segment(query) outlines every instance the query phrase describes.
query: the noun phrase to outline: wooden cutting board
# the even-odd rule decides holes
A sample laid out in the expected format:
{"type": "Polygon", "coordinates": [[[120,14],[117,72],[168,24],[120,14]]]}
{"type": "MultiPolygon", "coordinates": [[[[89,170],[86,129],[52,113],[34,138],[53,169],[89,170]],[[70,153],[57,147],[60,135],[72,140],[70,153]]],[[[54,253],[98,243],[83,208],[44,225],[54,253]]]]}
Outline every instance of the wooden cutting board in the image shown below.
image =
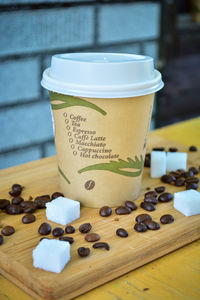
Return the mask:
{"type": "MultiPolygon", "coordinates": [[[[7,225],[11,225],[15,227],[16,231],[12,236],[5,237],[3,245],[0,248],[0,272],[7,278],[20,287],[36,299],[70,299],[143,265],[193,241],[200,238],[200,220],[199,215],[186,217],[177,211],[173,209],[173,202],[167,203],[159,203],[156,210],[150,213],[155,221],[159,222],[160,217],[164,214],[169,213],[173,215],[175,219],[174,223],[167,225],[162,225],[159,231],[148,231],[144,233],[138,233],[133,230],[136,216],[141,213],[146,213],[139,206],[148,187],[152,189],[156,186],[163,185],[159,179],[151,179],[149,176],[149,168],[144,168],[143,183],[141,195],[136,202],[139,208],[129,215],[117,216],[114,211],[110,217],[106,218],[99,217],[98,209],[81,208],[81,218],[73,223],[77,231],[72,235],[75,240],[71,247],[71,260],[62,273],[56,274],[38,269],[35,269],[32,264],[32,251],[38,243],[41,237],[38,233],[38,228],[41,223],[46,221],[45,210],[38,210],[35,214],[37,219],[35,223],[24,225],[21,221],[22,215],[11,216],[4,213],[0,212],[0,227],[7,225]],[[110,251],[99,249],[93,249],[91,244],[84,240],[84,235],[78,231],[78,227],[84,222],[90,222],[93,226],[92,231],[100,234],[102,243],[104,241],[110,243],[110,251]],[[80,258],[77,253],[77,247],[83,246],[91,248],[91,255],[86,258],[80,258]],[[121,238],[115,235],[116,229],[121,227],[125,228],[130,235],[126,238],[121,238]]],[[[0,171],[0,198],[5,198],[12,199],[8,195],[11,185],[15,183],[21,183],[25,188],[22,195],[26,201],[30,196],[34,197],[44,194],[50,194],[59,190],[58,177],[55,157],[48,158],[0,171]]],[[[179,151],[187,151],[188,147],[163,139],[157,136],[153,136],[149,141],[148,149],[150,150],[153,146],[174,146],[178,147],[179,151]]],[[[200,162],[200,152],[188,152],[188,167],[193,166],[199,166],[200,162]]],[[[166,185],[166,191],[173,193],[184,189],[170,185],[166,185]]],[[[53,228],[59,225],[52,222],[49,222],[53,228]]]]}

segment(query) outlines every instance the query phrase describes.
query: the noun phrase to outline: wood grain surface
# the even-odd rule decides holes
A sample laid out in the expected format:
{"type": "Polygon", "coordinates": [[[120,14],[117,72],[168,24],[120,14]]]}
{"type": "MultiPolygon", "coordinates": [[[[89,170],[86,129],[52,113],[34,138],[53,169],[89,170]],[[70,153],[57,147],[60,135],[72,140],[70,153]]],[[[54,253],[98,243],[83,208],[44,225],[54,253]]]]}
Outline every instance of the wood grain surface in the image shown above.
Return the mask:
{"type": "MultiPolygon", "coordinates": [[[[100,217],[97,209],[81,208],[81,218],[73,223],[76,229],[76,233],[72,235],[75,240],[71,247],[71,260],[64,270],[61,274],[56,274],[33,268],[32,261],[32,251],[38,243],[41,237],[37,232],[39,225],[46,220],[45,215],[45,210],[38,210],[35,214],[37,219],[35,223],[24,225],[21,221],[22,215],[10,216],[0,212],[0,226],[11,225],[15,226],[16,232],[11,236],[5,237],[5,241],[0,250],[0,271],[7,278],[23,289],[33,297],[39,299],[43,298],[48,299],[70,299],[84,293],[89,290],[160,257],[197,239],[200,237],[200,222],[199,215],[190,217],[186,217],[173,209],[173,202],[168,203],[158,203],[156,211],[150,213],[155,221],[159,222],[160,216],[166,213],[170,213],[175,217],[175,222],[169,225],[161,225],[160,231],[149,231],[141,234],[133,231],[134,220],[137,215],[145,212],[141,207],[129,215],[123,216],[116,216],[114,212],[109,218],[104,218],[100,217]],[[78,231],[79,225],[85,222],[89,222],[93,225],[92,232],[100,233],[101,241],[109,242],[111,249],[109,251],[93,249],[91,244],[87,243],[84,239],[84,235],[78,231]],[[80,246],[86,246],[91,248],[91,254],[89,257],[82,259],[77,255],[77,248],[80,246]],[[129,235],[125,240],[115,235],[115,230],[120,227],[124,228],[128,230],[129,235]]],[[[0,198],[8,198],[8,191],[13,183],[21,183],[25,188],[22,195],[27,200],[31,194],[32,197],[44,194],[50,194],[59,190],[58,177],[55,157],[49,158],[0,171],[1,182],[0,185],[0,198]]],[[[145,167],[143,177],[143,183],[141,195],[136,202],[139,206],[148,187],[153,188],[161,184],[160,179],[151,179],[149,176],[149,169],[145,167]]],[[[158,136],[153,136],[149,141],[149,150],[154,146],[177,146],[180,151],[187,151],[188,147],[158,136]]],[[[194,165],[195,166],[199,165],[200,159],[200,151],[192,153],[189,153],[188,166],[194,165]]],[[[166,185],[167,191],[174,192],[184,190],[180,188],[171,185],[166,185]]],[[[57,226],[54,222],[49,222],[53,228],[57,226]]]]}

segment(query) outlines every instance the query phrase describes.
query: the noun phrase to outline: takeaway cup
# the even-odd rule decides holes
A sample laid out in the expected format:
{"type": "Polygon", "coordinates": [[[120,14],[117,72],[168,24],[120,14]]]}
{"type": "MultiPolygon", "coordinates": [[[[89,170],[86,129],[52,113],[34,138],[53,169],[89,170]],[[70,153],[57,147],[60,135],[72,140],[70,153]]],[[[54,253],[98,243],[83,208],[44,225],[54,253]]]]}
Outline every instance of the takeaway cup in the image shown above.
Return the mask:
{"type": "Polygon", "coordinates": [[[153,58],[146,56],[127,54],[101,53],[67,53],[52,56],[51,67],[44,71],[41,85],[50,91],[50,100],[53,113],[55,128],[55,140],[59,175],[62,192],[67,197],[81,202],[84,206],[93,207],[100,207],[107,205],[112,207],[120,205],[126,200],[135,200],[140,194],[143,166],[155,92],[161,89],[163,85],[160,73],[154,69],[153,58]]]}

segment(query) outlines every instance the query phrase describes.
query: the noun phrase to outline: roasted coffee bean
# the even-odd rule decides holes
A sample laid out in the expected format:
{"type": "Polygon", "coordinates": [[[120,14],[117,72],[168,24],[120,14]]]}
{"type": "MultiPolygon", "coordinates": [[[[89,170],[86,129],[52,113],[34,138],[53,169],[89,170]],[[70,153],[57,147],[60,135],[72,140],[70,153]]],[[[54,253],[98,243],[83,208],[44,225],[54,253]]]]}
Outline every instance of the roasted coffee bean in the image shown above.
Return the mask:
{"type": "Polygon", "coordinates": [[[186,184],[186,190],[188,190],[192,189],[197,190],[198,188],[198,184],[196,183],[188,183],[190,184],[186,184]]]}
{"type": "Polygon", "coordinates": [[[80,224],[79,231],[82,233],[88,233],[92,228],[91,224],[89,223],[85,223],[81,225],[80,224]]]}
{"type": "Polygon", "coordinates": [[[62,193],[58,192],[54,192],[51,197],[52,200],[57,198],[60,197],[64,197],[64,195],[62,193]]]}
{"type": "Polygon", "coordinates": [[[12,186],[12,190],[8,193],[12,196],[15,197],[20,195],[22,191],[23,187],[19,184],[13,184],[12,186]]]}
{"type": "Polygon", "coordinates": [[[157,197],[157,195],[156,191],[148,191],[150,192],[146,192],[144,195],[144,199],[145,198],[157,197]]]}
{"type": "Polygon", "coordinates": [[[167,174],[166,174],[161,177],[161,181],[165,183],[170,183],[168,184],[175,182],[176,180],[176,179],[173,175],[167,174]]]}
{"type": "Polygon", "coordinates": [[[134,229],[138,232],[143,232],[147,231],[147,226],[143,223],[137,223],[134,225],[134,229]]]}
{"type": "Polygon", "coordinates": [[[189,151],[194,152],[198,151],[198,148],[195,146],[193,145],[189,147],[189,151]]]}
{"type": "Polygon", "coordinates": [[[144,202],[148,203],[157,204],[158,203],[158,199],[157,198],[152,196],[153,197],[144,198],[144,202]]]}
{"type": "Polygon", "coordinates": [[[175,186],[184,186],[185,180],[186,179],[184,179],[180,177],[180,178],[177,179],[175,183],[175,186]]]}
{"type": "Polygon", "coordinates": [[[181,177],[179,176],[181,176],[179,172],[173,171],[172,170],[169,174],[173,176],[177,179],[181,177]]]}
{"type": "Polygon", "coordinates": [[[145,159],[144,166],[146,167],[150,167],[151,159],[151,155],[152,154],[148,153],[145,155],[145,159]]]}
{"type": "Polygon", "coordinates": [[[24,208],[28,206],[29,205],[31,205],[35,202],[28,200],[24,201],[23,200],[20,204],[20,207],[24,208]]]}
{"type": "Polygon", "coordinates": [[[103,248],[106,250],[110,250],[110,247],[108,243],[104,242],[98,242],[94,244],[93,243],[93,247],[94,249],[103,248]]]}
{"type": "Polygon", "coordinates": [[[156,222],[152,220],[146,220],[144,223],[147,227],[149,230],[156,230],[160,229],[160,227],[159,223],[156,222]]]}
{"type": "Polygon", "coordinates": [[[23,208],[19,205],[8,205],[6,208],[6,213],[12,215],[20,214],[24,212],[23,208]]]}
{"type": "Polygon", "coordinates": [[[98,234],[94,233],[89,233],[85,236],[85,240],[89,242],[96,242],[96,241],[100,240],[100,236],[98,234]]]}
{"type": "Polygon", "coordinates": [[[9,204],[10,206],[10,201],[6,199],[0,199],[0,209],[5,209],[9,204]]]}
{"type": "Polygon", "coordinates": [[[156,208],[154,204],[146,202],[143,202],[140,204],[141,208],[142,208],[148,211],[154,211],[156,208]]]}
{"type": "Polygon", "coordinates": [[[4,244],[3,243],[3,237],[4,236],[0,235],[0,245],[4,244]]]}
{"type": "Polygon", "coordinates": [[[43,196],[39,196],[34,199],[34,203],[36,203],[38,207],[38,209],[46,208],[46,203],[51,201],[50,196],[48,195],[41,195],[43,196]]]}
{"type": "Polygon", "coordinates": [[[41,224],[38,230],[38,233],[42,235],[46,235],[50,234],[51,230],[51,228],[50,224],[49,224],[45,222],[41,224]]]}
{"type": "Polygon", "coordinates": [[[160,221],[162,224],[169,224],[173,222],[174,222],[174,217],[172,215],[168,214],[161,216],[160,221]]]}
{"type": "Polygon", "coordinates": [[[18,205],[25,200],[21,197],[19,195],[18,197],[14,197],[12,200],[12,204],[14,205],[18,205]]]}
{"type": "Polygon", "coordinates": [[[8,236],[12,235],[15,231],[14,227],[12,226],[7,226],[3,227],[3,229],[1,231],[1,232],[4,236],[8,236]]]}
{"type": "Polygon", "coordinates": [[[183,175],[185,178],[189,178],[194,176],[194,173],[192,171],[188,171],[183,174],[183,175]]]}
{"type": "Polygon", "coordinates": [[[37,209],[38,208],[36,203],[33,202],[28,204],[22,209],[24,209],[24,213],[34,213],[37,209]]]}
{"type": "Polygon", "coordinates": [[[179,176],[184,176],[182,175],[186,172],[185,171],[184,169],[177,169],[176,172],[177,172],[181,175],[179,176]]]}
{"type": "Polygon", "coordinates": [[[137,221],[135,222],[142,223],[146,220],[152,220],[152,217],[148,214],[141,214],[137,216],[135,220],[137,221]]]}
{"type": "Polygon", "coordinates": [[[73,226],[69,225],[67,227],[66,225],[65,231],[66,233],[71,234],[75,232],[75,228],[73,226]]]}
{"type": "Polygon", "coordinates": [[[177,152],[178,150],[178,149],[174,147],[170,147],[168,151],[171,152],[177,152]]]}
{"type": "Polygon", "coordinates": [[[199,183],[199,178],[197,177],[188,177],[190,178],[186,178],[185,181],[186,184],[195,183],[197,183],[195,184],[199,183]]]}
{"type": "Polygon", "coordinates": [[[129,208],[133,211],[137,209],[137,205],[132,201],[125,201],[125,206],[129,208]]]}
{"type": "Polygon", "coordinates": [[[198,169],[195,167],[190,167],[188,170],[188,171],[192,171],[194,175],[198,174],[198,169]]]}
{"type": "Polygon", "coordinates": [[[71,245],[74,241],[73,237],[61,236],[63,237],[59,237],[59,240],[62,241],[69,242],[71,245]]]}
{"type": "Polygon", "coordinates": [[[60,227],[57,227],[53,229],[52,234],[54,237],[59,237],[64,234],[64,230],[60,227]]]}
{"type": "Polygon", "coordinates": [[[165,192],[167,193],[163,193],[158,197],[158,201],[161,202],[168,202],[172,200],[173,199],[173,195],[170,193],[165,192]]]}
{"type": "Polygon", "coordinates": [[[132,211],[129,207],[125,206],[120,206],[115,209],[116,214],[121,215],[123,215],[130,214],[132,211]]]}
{"type": "Polygon", "coordinates": [[[80,257],[87,257],[90,253],[90,249],[88,248],[83,247],[79,247],[78,250],[77,250],[80,257]]]}
{"type": "Polygon", "coordinates": [[[151,150],[154,151],[165,151],[165,148],[163,147],[155,147],[151,150]]]}
{"type": "Polygon", "coordinates": [[[116,235],[117,235],[124,238],[124,237],[128,237],[128,232],[124,229],[122,228],[120,228],[116,230],[116,235]]]}
{"type": "Polygon", "coordinates": [[[112,213],[112,209],[108,206],[104,206],[99,210],[99,214],[103,217],[107,217],[111,215],[112,213]]]}
{"type": "Polygon", "coordinates": [[[22,223],[26,224],[33,223],[36,219],[35,215],[31,214],[26,214],[28,215],[24,215],[22,218],[22,223]]]}
{"type": "Polygon", "coordinates": [[[161,192],[162,194],[165,190],[166,189],[165,186],[159,186],[155,188],[155,191],[160,194],[161,192]]]}

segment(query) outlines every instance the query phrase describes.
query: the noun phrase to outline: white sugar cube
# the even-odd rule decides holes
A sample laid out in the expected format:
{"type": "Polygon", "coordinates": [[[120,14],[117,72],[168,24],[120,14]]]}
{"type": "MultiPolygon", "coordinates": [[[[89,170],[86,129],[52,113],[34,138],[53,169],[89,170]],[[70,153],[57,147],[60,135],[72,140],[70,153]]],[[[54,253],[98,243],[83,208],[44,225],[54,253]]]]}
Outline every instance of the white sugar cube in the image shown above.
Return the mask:
{"type": "Polygon", "coordinates": [[[70,260],[70,243],[68,242],[50,239],[43,239],[36,247],[32,252],[33,261],[33,265],[35,268],[39,268],[48,271],[59,273],[62,271],[65,266],[70,260]]]}
{"type": "Polygon", "coordinates": [[[165,174],[166,172],[166,153],[163,151],[152,151],[151,154],[151,177],[154,178],[158,178],[165,174]]]}
{"type": "Polygon", "coordinates": [[[80,202],[63,197],[58,197],[50,202],[46,203],[46,216],[48,220],[55,222],[62,225],[65,225],[79,218],[80,218],[80,202]]]}
{"type": "Polygon", "coordinates": [[[167,155],[167,171],[176,171],[178,169],[182,169],[186,170],[187,166],[187,153],[181,152],[168,152],[167,155]]]}
{"type": "Polygon", "coordinates": [[[174,196],[174,208],[176,209],[186,216],[192,216],[190,215],[200,214],[200,192],[199,192],[195,190],[191,189],[189,190],[183,191],[175,193],[174,196]]]}

